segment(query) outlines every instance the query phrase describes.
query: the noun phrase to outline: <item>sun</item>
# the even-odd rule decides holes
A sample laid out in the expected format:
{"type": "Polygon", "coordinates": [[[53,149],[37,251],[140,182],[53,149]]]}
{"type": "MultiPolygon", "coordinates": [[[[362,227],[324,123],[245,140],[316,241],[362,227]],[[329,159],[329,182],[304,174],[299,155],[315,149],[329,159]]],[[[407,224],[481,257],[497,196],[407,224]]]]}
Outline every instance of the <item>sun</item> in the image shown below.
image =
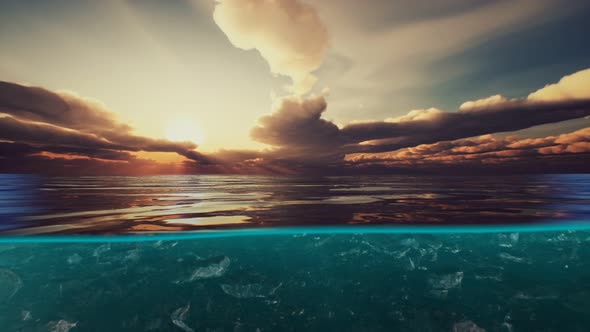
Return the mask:
{"type": "Polygon", "coordinates": [[[195,121],[186,119],[174,119],[169,122],[166,126],[165,131],[165,137],[172,141],[190,141],[196,144],[202,144],[204,139],[203,132],[201,128],[195,121]]]}

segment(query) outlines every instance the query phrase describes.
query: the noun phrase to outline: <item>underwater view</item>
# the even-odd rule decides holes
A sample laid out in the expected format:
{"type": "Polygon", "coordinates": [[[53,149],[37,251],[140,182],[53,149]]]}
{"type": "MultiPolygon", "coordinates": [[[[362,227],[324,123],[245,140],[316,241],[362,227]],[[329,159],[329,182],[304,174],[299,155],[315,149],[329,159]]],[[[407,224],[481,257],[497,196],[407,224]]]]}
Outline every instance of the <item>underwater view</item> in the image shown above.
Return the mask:
{"type": "Polygon", "coordinates": [[[182,239],[167,238],[159,240],[146,238],[121,240],[92,238],[90,244],[78,239],[59,238],[56,242],[32,241],[0,244],[0,325],[3,331],[299,331],[440,331],[467,332],[494,331],[587,331],[590,321],[590,230],[521,232],[394,234],[372,234],[353,229],[333,233],[326,229],[318,234],[303,228],[281,234],[268,233],[252,236],[182,239]]]}

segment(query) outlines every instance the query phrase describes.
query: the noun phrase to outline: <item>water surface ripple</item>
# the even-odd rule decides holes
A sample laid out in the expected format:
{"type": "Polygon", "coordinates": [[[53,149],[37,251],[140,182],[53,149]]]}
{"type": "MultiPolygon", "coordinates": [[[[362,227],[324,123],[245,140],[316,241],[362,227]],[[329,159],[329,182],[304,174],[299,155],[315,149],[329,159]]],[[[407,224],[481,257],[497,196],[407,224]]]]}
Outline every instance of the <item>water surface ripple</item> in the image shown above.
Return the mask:
{"type": "Polygon", "coordinates": [[[5,235],[70,234],[126,234],[221,229],[360,225],[364,226],[383,225],[395,226],[422,225],[533,225],[544,223],[585,222],[590,215],[590,175],[483,176],[453,177],[432,176],[321,177],[204,176],[80,177],[45,177],[29,175],[6,175],[0,175],[0,233],[5,235]]]}

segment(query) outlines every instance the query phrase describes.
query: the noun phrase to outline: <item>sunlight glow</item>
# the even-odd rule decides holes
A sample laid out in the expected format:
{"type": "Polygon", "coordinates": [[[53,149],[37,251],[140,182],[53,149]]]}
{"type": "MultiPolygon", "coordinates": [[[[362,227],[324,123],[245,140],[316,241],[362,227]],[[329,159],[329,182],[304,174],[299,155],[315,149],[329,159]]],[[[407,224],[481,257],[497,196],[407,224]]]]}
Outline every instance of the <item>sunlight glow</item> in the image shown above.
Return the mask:
{"type": "Polygon", "coordinates": [[[177,118],[170,121],[167,125],[165,131],[165,137],[172,141],[190,141],[198,145],[202,144],[204,139],[203,132],[200,127],[195,121],[184,119],[177,118]]]}

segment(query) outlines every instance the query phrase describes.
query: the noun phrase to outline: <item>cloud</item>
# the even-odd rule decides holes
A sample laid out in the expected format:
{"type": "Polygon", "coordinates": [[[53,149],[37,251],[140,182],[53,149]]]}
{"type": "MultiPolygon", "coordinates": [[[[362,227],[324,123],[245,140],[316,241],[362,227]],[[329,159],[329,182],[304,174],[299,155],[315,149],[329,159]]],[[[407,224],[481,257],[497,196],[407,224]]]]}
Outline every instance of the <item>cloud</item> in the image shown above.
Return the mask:
{"type": "Polygon", "coordinates": [[[27,163],[22,159],[27,156],[35,160],[47,161],[49,159],[85,159],[92,160],[133,161],[137,163],[137,158],[131,153],[139,151],[160,152],[173,152],[200,162],[204,157],[195,150],[196,146],[193,142],[177,142],[134,135],[131,127],[118,121],[115,116],[101,103],[95,100],[80,97],[70,92],[53,92],[42,88],[25,86],[6,82],[0,82],[0,139],[4,151],[13,151],[18,158],[18,162],[10,159],[10,154],[4,153],[2,157],[4,163],[13,165],[17,171],[21,163],[27,163]]]}
{"type": "MultiPolygon", "coordinates": [[[[528,95],[526,100],[530,102],[558,102],[580,100],[590,100],[590,89],[587,87],[590,86],[590,68],[562,77],[559,82],[553,84],[549,84],[542,88],[528,95]]],[[[495,95],[489,97],[473,101],[464,102],[459,108],[460,111],[466,111],[482,109],[504,104],[507,104],[511,101],[502,95],[495,95]]],[[[518,101],[516,98],[512,101],[518,101]]]]}
{"type": "MultiPolygon", "coordinates": [[[[271,114],[261,117],[257,126],[251,130],[252,139],[272,146],[269,150],[259,152],[255,157],[249,155],[247,166],[275,165],[280,162],[289,164],[291,169],[300,170],[312,167],[332,171],[336,168],[345,168],[352,159],[343,159],[343,155],[358,155],[362,152],[363,158],[378,158],[384,152],[402,151],[397,157],[411,157],[416,152],[447,150],[453,145],[453,154],[462,154],[466,160],[478,155],[513,157],[520,152],[518,145],[541,148],[552,146],[555,151],[569,152],[585,150],[586,143],[578,142],[570,146],[557,146],[552,137],[545,138],[501,141],[488,134],[520,130],[539,125],[590,116],[590,100],[538,101],[526,99],[507,99],[497,94],[489,98],[464,103],[457,112],[446,112],[436,108],[414,110],[403,116],[380,121],[353,123],[341,128],[323,118],[327,105],[324,96],[306,98],[294,96],[278,99],[271,114]],[[417,150],[406,150],[412,147],[417,150]],[[497,150],[506,145],[501,151],[497,150]]],[[[451,163],[460,159],[443,155],[441,159],[451,163]]],[[[558,139],[563,140],[570,136],[563,136],[558,139]]],[[[544,155],[537,150],[536,155],[544,155]]],[[[241,162],[233,159],[236,164],[241,162]]]]}
{"type": "Polygon", "coordinates": [[[115,115],[107,110],[104,104],[96,100],[81,97],[71,92],[54,92],[37,87],[31,87],[0,81],[0,113],[6,113],[23,120],[47,123],[88,133],[102,135],[110,133],[128,133],[132,127],[117,121],[115,115]]]}
{"type": "Polygon", "coordinates": [[[389,118],[385,119],[385,122],[403,122],[421,120],[432,120],[444,114],[444,112],[436,108],[428,108],[430,109],[413,110],[409,112],[405,115],[393,118],[389,118]]]}
{"type": "Polygon", "coordinates": [[[303,94],[309,91],[315,83],[316,79],[312,72],[320,66],[329,45],[329,41],[327,29],[313,7],[298,0],[218,0],[214,12],[214,20],[234,46],[246,50],[256,49],[269,64],[271,72],[288,76],[292,79],[294,93],[303,94]]]}
{"type": "Polygon", "coordinates": [[[550,84],[530,94],[527,99],[533,101],[561,101],[577,99],[590,99],[590,68],[589,68],[564,77],[558,82],[554,84],[550,84]]]}
{"type": "MultiPolygon", "coordinates": [[[[70,94],[65,95],[42,89],[3,83],[0,87],[0,158],[3,162],[2,170],[17,169],[39,169],[41,165],[57,165],[61,162],[71,168],[84,167],[96,170],[100,167],[111,172],[119,167],[124,172],[131,172],[129,165],[142,166],[140,171],[157,170],[154,162],[137,158],[134,151],[175,152],[188,158],[180,168],[166,167],[166,171],[198,173],[281,174],[342,174],[359,172],[406,171],[459,169],[465,167],[479,170],[486,168],[525,171],[529,168],[536,171],[583,170],[581,162],[590,161],[590,128],[555,136],[520,138],[514,136],[496,137],[491,134],[521,130],[534,126],[590,116],[590,99],[572,98],[565,100],[559,98],[539,100],[535,98],[507,99],[498,95],[483,99],[464,103],[457,112],[446,112],[436,108],[414,110],[403,116],[379,121],[355,123],[340,127],[323,117],[328,108],[325,96],[290,96],[276,99],[271,113],[261,117],[251,131],[251,139],[269,145],[264,151],[226,149],[212,153],[203,154],[195,150],[196,146],[189,142],[177,142],[134,135],[130,127],[120,121],[101,104],[70,94]]],[[[567,77],[584,77],[576,74],[567,77]]]]}
{"type": "Polygon", "coordinates": [[[359,168],[380,166],[388,168],[417,169],[429,170],[440,169],[480,172],[486,169],[492,169],[500,171],[537,172],[557,171],[562,172],[583,172],[590,161],[590,127],[561,135],[532,139],[520,139],[516,136],[502,137],[495,137],[488,135],[438,143],[420,145],[406,148],[391,152],[376,154],[358,154],[348,156],[347,161],[359,168]]]}
{"type": "Polygon", "coordinates": [[[0,173],[26,173],[60,175],[133,175],[166,174],[183,174],[188,171],[181,165],[159,163],[153,160],[140,158],[118,151],[108,150],[97,153],[93,151],[92,156],[84,155],[84,151],[75,151],[70,155],[65,153],[61,146],[56,149],[60,152],[55,154],[48,152],[46,147],[40,148],[18,143],[12,143],[0,142],[0,173]]]}
{"type": "Polygon", "coordinates": [[[121,161],[126,161],[136,158],[131,153],[126,151],[103,149],[89,146],[85,147],[74,147],[55,145],[45,145],[41,146],[22,143],[0,142],[0,158],[8,159],[17,156],[43,155],[47,156],[56,155],[60,155],[64,158],[73,157],[90,157],[104,160],[121,161]]]}
{"type": "Polygon", "coordinates": [[[489,107],[500,104],[503,104],[509,101],[503,96],[501,95],[496,95],[473,101],[467,101],[461,104],[458,111],[467,111],[475,109],[475,110],[489,107]]]}
{"type": "Polygon", "coordinates": [[[427,6],[415,1],[400,0],[372,1],[367,5],[366,1],[350,0],[323,0],[313,2],[331,33],[330,51],[320,71],[322,82],[328,82],[334,96],[340,97],[330,102],[349,120],[353,119],[360,103],[367,108],[382,108],[388,104],[393,109],[406,110],[414,105],[421,95],[425,99],[441,85],[448,87],[448,83],[458,78],[477,74],[479,62],[465,59],[462,54],[481,45],[486,45],[498,38],[545,24],[549,21],[580,10],[581,2],[571,2],[569,6],[563,6],[559,1],[543,0],[532,2],[528,0],[500,1],[478,1],[460,0],[431,2],[427,6]]]}
{"type": "Polygon", "coordinates": [[[25,142],[45,145],[45,144],[69,146],[77,146],[92,147],[104,149],[124,149],[124,147],[92,134],[89,134],[65,128],[44,123],[22,121],[9,116],[0,117],[0,139],[3,140],[25,142]]]}
{"type": "Polygon", "coordinates": [[[442,112],[431,118],[399,122],[379,122],[355,124],[344,127],[341,132],[349,141],[367,143],[360,146],[350,146],[351,151],[378,152],[393,151],[401,148],[440,141],[454,140],[462,138],[487,134],[520,130],[538,125],[578,118],[590,115],[590,100],[554,102],[531,102],[524,100],[506,102],[487,107],[472,109],[468,112],[442,112]]]}
{"type": "Polygon", "coordinates": [[[365,152],[385,152],[418,145],[458,139],[494,133],[516,131],[539,125],[586,117],[590,115],[590,93],[583,83],[590,83],[590,68],[564,77],[558,83],[549,85],[535,92],[523,99],[508,99],[500,95],[462,103],[457,112],[445,112],[435,108],[423,110],[414,110],[403,116],[378,121],[349,124],[341,129],[342,138],[350,144],[345,148],[346,153],[365,152]]]}
{"type": "Polygon", "coordinates": [[[289,96],[277,100],[274,105],[272,114],[261,117],[257,126],[251,130],[251,137],[256,141],[270,145],[276,149],[272,153],[277,157],[313,161],[318,161],[342,157],[339,147],[343,144],[339,128],[333,123],[321,118],[326,109],[327,105],[325,98],[321,96],[306,98],[295,96],[289,96]]]}

